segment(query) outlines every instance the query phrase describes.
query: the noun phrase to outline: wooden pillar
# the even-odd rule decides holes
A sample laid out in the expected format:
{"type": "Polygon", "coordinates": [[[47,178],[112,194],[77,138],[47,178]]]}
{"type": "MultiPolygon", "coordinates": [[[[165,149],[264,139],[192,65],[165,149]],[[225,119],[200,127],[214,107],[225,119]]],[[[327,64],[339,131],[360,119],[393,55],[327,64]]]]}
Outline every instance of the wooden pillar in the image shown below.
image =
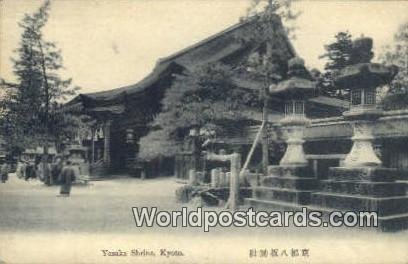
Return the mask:
{"type": "Polygon", "coordinates": [[[95,129],[93,126],[91,129],[92,140],[91,138],[91,164],[94,164],[95,160],[95,129]]]}
{"type": "Polygon", "coordinates": [[[105,122],[104,131],[104,164],[110,166],[111,161],[110,154],[110,150],[111,132],[111,120],[109,120],[105,122]]]}

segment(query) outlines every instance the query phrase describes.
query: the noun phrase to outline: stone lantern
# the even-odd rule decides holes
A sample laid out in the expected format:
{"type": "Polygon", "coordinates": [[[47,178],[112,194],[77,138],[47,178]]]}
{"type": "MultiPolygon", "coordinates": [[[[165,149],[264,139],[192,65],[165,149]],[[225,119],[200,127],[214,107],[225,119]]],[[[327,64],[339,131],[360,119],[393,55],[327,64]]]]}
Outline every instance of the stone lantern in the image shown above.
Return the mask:
{"type": "Polygon", "coordinates": [[[372,56],[371,50],[373,43],[371,38],[361,38],[354,41],[353,46],[353,52],[351,55],[351,60],[354,64],[348,66],[343,69],[335,80],[335,85],[340,88],[350,90],[350,110],[343,114],[346,119],[351,121],[354,129],[353,146],[350,152],[347,156],[344,162],[344,167],[363,167],[367,166],[374,167],[381,165],[381,161],[376,155],[372,144],[373,138],[372,133],[373,121],[377,120],[381,115],[382,111],[376,103],[376,88],[391,82],[397,72],[397,68],[392,66],[389,67],[378,63],[370,63],[372,56]]]}
{"type": "Polygon", "coordinates": [[[279,122],[287,133],[287,149],[279,165],[273,165],[268,167],[268,175],[260,180],[260,186],[253,187],[253,198],[246,198],[246,204],[253,207],[270,208],[277,210],[298,210],[299,205],[306,205],[310,203],[312,190],[317,187],[317,181],[309,167],[303,148],[303,134],[305,127],[310,123],[305,114],[306,100],[315,94],[315,83],[311,81],[311,77],[305,68],[303,59],[298,58],[293,58],[288,63],[289,68],[288,73],[289,78],[275,85],[269,86],[269,91],[271,96],[280,98],[284,103],[284,107],[285,117],[279,122]]]}
{"type": "Polygon", "coordinates": [[[315,83],[309,79],[311,79],[305,68],[303,59],[295,57],[289,61],[289,72],[288,70],[289,79],[281,82],[276,85],[271,85],[269,91],[271,96],[280,97],[284,102],[284,107],[285,117],[280,122],[282,126],[287,132],[287,148],[285,153],[279,164],[285,166],[306,166],[307,162],[303,148],[303,132],[305,127],[309,124],[309,120],[305,114],[305,104],[308,98],[315,95],[315,83]]]}
{"type": "Polygon", "coordinates": [[[353,145],[351,151],[346,157],[343,167],[333,167],[329,169],[327,180],[321,180],[319,185],[320,190],[312,194],[311,201],[312,207],[322,208],[323,212],[339,211],[368,212],[376,212],[378,227],[385,231],[393,231],[408,228],[408,198],[405,183],[395,181],[399,178],[397,169],[381,167],[381,162],[375,153],[372,143],[373,139],[372,131],[374,123],[381,115],[381,109],[376,105],[375,96],[377,87],[391,82],[398,70],[394,65],[390,67],[375,63],[370,63],[372,56],[372,38],[361,38],[354,41],[350,60],[352,64],[341,70],[335,81],[337,87],[350,90],[351,102],[350,109],[343,114],[345,119],[350,121],[354,128],[353,145]]]}

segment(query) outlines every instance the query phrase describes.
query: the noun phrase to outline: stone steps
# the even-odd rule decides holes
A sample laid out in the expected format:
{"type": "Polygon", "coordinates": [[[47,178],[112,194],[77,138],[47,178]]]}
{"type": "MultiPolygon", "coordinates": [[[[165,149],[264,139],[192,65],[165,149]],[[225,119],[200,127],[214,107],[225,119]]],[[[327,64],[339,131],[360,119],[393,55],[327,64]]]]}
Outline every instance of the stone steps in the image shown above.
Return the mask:
{"type": "Polygon", "coordinates": [[[299,205],[295,203],[291,203],[282,201],[277,201],[265,200],[253,198],[247,198],[243,201],[245,206],[254,208],[256,210],[258,209],[268,211],[301,211],[303,207],[303,206],[299,205]]]}
{"type": "Polygon", "coordinates": [[[305,166],[287,166],[271,165],[273,166],[268,166],[268,173],[267,175],[273,176],[286,177],[299,176],[307,178],[310,178],[314,176],[313,172],[309,167],[305,166]]]}
{"type": "Polygon", "coordinates": [[[323,192],[342,193],[344,194],[377,197],[383,197],[402,196],[406,194],[406,186],[404,183],[394,182],[366,182],[346,181],[322,180],[319,184],[320,188],[318,189],[323,192]]]}
{"type": "MultiPolygon", "coordinates": [[[[377,221],[378,219],[378,227],[377,231],[381,231],[392,232],[408,229],[408,213],[405,213],[401,214],[395,214],[387,216],[383,216],[377,215],[378,216],[377,221]]],[[[323,219],[327,221],[328,221],[330,213],[337,211],[344,213],[351,211],[349,210],[350,211],[335,209],[336,208],[321,207],[313,205],[308,205],[307,210],[315,211],[319,211],[323,213],[323,219]]],[[[352,212],[358,213],[362,211],[360,210],[356,210],[352,212]]]]}
{"type": "Polygon", "coordinates": [[[380,230],[385,231],[396,231],[408,229],[408,213],[404,214],[401,214],[389,216],[382,217],[378,217],[378,225],[380,230]]]}
{"type": "Polygon", "coordinates": [[[261,186],[253,188],[253,198],[245,199],[245,204],[256,208],[265,209],[265,208],[277,210],[302,210],[302,205],[310,204],[312,191],[318,187],[317,179],[312,177],[312,173],[310,168],[303,166],[268,166],[268,176],[261,179],[261,186]]]}
{"type": "Polygon", "coordinates": [[[399,180],[395,182],[399,183],[404,184],[406,188],[406,193],[408,196],[408,180],[399,180]]]}
{"type": "Polygon", "coordinates": [[[302,205],[310,203],[311,191],[307,191],[291,189],[268,187],[257,187],[253,189],[253,197],[257,199],[264,200],[275,200],[300,204],[302,205]]]}
{"type": "Polygon", "coordinates": [[[340,210],[361,211],[376,211],[379,216],[388,216],[396,214],[403,214],[408,213],[408,196],[379,197],[375,197],[355,195],[334,193],[322,192],[315,192],[311,194],[311,204],[315,206],[331,208],[336,208],[340,210]]]}
{"type": "Polygon", "coordinates": [[[317,183],[317,179],[315,178],[292,177],[271,176],[267,176],[262,179],[261,184],[262,186],[267,187],[272,187],[289,189],[308,190],[312,190],[316,188],[318,184],[317,183]]]}
{"type": "MultiPolygon", "coordinates": [[[[314,205],[310,205],[304,206],[293,203],[284,202],[280,201],[276,201],[264,200],[252,198],[246,198],[244,205],[245,209],[252,208],[256,211],[256,210],[260,210],[269,212],[276,211],[282,212],[287,211],[293,212],[300,211],[305,207],[307,211],[318,211],[322,213],[322,218],[324,221],[328,221],[330,213],[336,211],[346,212],[346,210],[342,210],[326,207],[321,207],[314,205]]],[[[380,231],[393,232],[408,229],[408,213],[403,213],[401,214],[395,214],[387,216],[378,216],[377,220],[378,222],[378,228],[375,228],[376,231],[380,231]]],[[[355,210],[354,212],[358,214],[362,210],[355,210]]],[[[360,227],[351,227],[354,228],[362,228],[360,227]]],[[[365,227],[369,228],[373,229],[373,227],[365,227]]]]}
{"type": "Polygon", "coordinates": [[[350,168],[336,167],[329,170],[328,179],[319,181],[309,175],[309,170],[303,167],[287,166],[269,166],[269,176],[263,178],[260,186],[253,189],[253,197],[245,199],[245,205],[257,209],[279,211],[301,211],[305,206],[309,210],[316,210],[322,212],[327,218],[332,211],[340,211],[344,212],[351,211],[358,213],[364,211],[377,213],[380,230],[391,231],[407,228],[408,222],[408,196],[406,196],[406,182],[394,182],[401,177],[400,173],[392,169],[367,167],[361,168],[350,168]]]}
{"type": "Polygon", "coordinates": [[[334,167],[329,170],[328,179],[336,181],[355,181],[378,182],[394,182],[401,177],[401,172],[396,171],[395,169],[385,168],[378,168],[376,167],[372,168],[366,167],[356,168],[334,167]]]}

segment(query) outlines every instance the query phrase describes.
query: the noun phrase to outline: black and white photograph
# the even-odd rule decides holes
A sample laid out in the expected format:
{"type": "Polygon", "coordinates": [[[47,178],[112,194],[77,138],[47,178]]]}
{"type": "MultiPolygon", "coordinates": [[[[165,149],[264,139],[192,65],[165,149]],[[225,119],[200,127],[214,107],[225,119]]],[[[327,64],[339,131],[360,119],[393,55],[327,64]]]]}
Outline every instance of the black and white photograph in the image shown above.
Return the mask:
{"type": "Polygon", "coordinates": [[[153,263],[330,263],[408,264],[408,1],[386,0],[0,0],[0,264],[153,263]]]}

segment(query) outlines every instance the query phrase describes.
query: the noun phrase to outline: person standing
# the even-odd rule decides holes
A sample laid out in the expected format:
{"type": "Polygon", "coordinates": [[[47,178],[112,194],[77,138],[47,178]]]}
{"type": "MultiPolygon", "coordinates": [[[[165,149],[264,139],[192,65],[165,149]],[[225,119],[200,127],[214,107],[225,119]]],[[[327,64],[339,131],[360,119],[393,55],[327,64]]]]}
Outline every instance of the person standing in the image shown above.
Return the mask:
{"type": "Polygon", "coordinates": [[[63,162],[61,157],[56,157],[55,161],[54,162],[51,167],[51,172],[52,182],[55,183],[60,184],[60,180],[59,177],[61,174],[63,166],[63,162]]]}
{"type": "Polygon", "coordinates": [[[1,179],[2,183],[5,183],[8,179],[9,167],[7,163],[8,162],[4,162],[1,167],[0,171],[1,175],[1,179]]]}
{"type": "Polygon", "coordinates": [[[26,166],[25,179],[27,181],[31,178],[35,178],[35,171],[33,162],[30,160],[26,162],[26,166]]]}
{"type": "Polygon", "coordinates": [[[75,172],[73,166],[72,168],[71,161],[69,160],[67,160],[61,172],[61,182],[60,195],[58,196],[68,197],[70,194],[72,182],[75,176],[75,172]]]}
{"type": "Polygon", "coordinates": [[[20,159],[18,163],[17,164],[16,174],[19,179],[25,178],[25,163],[23,159],[20,159]]]}

